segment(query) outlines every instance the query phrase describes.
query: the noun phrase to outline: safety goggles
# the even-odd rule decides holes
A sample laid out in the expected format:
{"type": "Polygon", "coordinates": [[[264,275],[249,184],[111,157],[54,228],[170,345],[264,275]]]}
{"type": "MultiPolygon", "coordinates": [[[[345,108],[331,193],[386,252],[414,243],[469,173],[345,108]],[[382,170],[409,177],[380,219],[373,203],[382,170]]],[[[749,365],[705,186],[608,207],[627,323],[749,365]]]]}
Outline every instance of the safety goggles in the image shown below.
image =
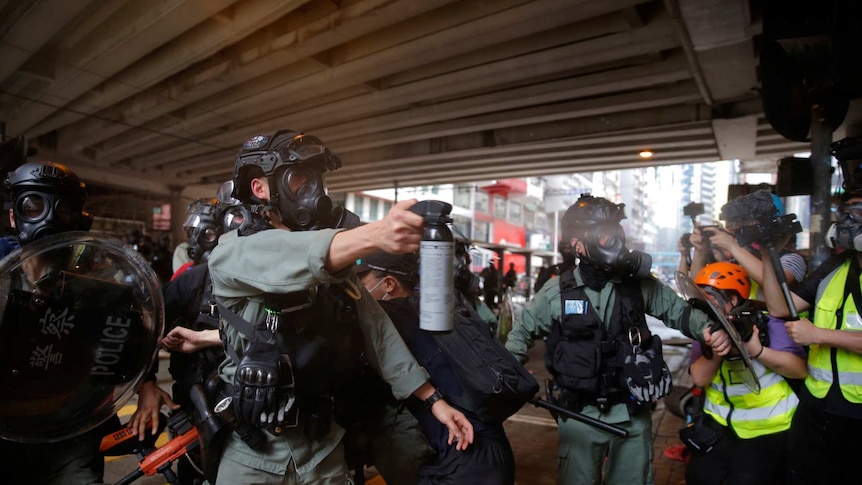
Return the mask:
{"type": "Polygon", "coordinates": [[[589,209],[591,213],[590,220],[597,222],[611,222],[616,223],[626,218],[625,211],[625,204],[609,204],[596,206],[589,209]]]}

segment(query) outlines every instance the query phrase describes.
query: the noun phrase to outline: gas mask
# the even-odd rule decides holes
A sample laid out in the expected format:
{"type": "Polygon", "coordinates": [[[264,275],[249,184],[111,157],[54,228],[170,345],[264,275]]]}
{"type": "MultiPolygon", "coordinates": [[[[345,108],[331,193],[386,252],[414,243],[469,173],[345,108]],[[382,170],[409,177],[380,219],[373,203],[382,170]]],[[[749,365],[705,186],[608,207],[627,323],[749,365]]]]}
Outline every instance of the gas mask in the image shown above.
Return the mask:
{"type": "Polygon", "coordinates": [[[12,209],[19,243],[23,246],[48,235],[71,231],[88,231],[92,224],[92,216],[82,211],[85,195],[85,188],[76,175],[63,165],[52,162],[31,163],[23,165],[8,174],[6,181],[7,196],[12,203],[12,209]]]}
{"type": "Polygon", "coordinates": [[[25,245],[44,236],[75,230],[88,231],[92,223],[92,217],[87,214],[80,212],[80,207],[74,207],[70,200],[61,194],[34,191],[20,193],[13,202],[13,212],[20,245],[25,245]]]}
{"type": "Polygon", "coordinates": [[[190,259],[196,264],[207,260],[212,250],[218,243],[218,239],[222,232],[218,215],[218,199],[198,199],[189,206],[186,219],[182,226],[186,232],[188,246],[187,253],[190,259]]]}
{"type": "Polygon", "coordinates": [[[272,202],[279,213],[284,224],[294,230],[308,230],[318,227],[322,224],[327,225],[331,218],[333,207],[331,199],[326,195],[322,172],[302,165],[289,165],[280,168],[275,174],[277,194],[272,202]]]}
{"type": "Polygon", "coordinates": [[[826,243],[829,248],[842,248],[852,250],[858,252],[862,252],[862,203],[854,203],[840,206],[838,212],[838,222],[832,224],[826,235],[826,243]]]}
{"type": "Polygon", "coordinates": [[[582,258],[584,261],[600,271],[612,273],[624,278],[629,278],[633,277],[641,279],[649,276],[651,264],[651,255],[637,251],[629,251],[625,246],[625,234],[620,224],[610,223],[598,223],[590,226],[584,230],[583,235],[580,239],[584,246],[585,252],[582,258]]]}

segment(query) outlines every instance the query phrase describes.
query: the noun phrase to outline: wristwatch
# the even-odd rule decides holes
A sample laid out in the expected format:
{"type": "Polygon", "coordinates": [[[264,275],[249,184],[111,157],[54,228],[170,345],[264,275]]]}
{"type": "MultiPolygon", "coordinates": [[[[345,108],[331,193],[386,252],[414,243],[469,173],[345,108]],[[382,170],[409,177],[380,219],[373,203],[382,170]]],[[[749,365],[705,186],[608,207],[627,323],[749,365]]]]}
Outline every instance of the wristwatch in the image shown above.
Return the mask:
{"type": "Polygon", "coordinates": [[[445,396],[445,392],[441,388],[437,387],[431,396],[424,400],[424,404],[426,408],[430,410],[435,403],[440,400],[445,396]]]}

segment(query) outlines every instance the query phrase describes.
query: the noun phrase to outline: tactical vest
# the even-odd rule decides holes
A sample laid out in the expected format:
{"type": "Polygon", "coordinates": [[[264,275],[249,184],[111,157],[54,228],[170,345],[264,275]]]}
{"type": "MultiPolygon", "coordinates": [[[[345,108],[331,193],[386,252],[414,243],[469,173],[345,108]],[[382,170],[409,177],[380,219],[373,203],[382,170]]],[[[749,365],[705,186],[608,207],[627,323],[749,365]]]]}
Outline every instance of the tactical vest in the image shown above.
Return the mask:
{"type": "Polygon", "coordinates": [[[722,425],[731,427],[739,438],[748,439],[775,433],[789,429],[792,417],[798,405],[798,399],[787,381],[779,374],[768,368],[756,360],[752,360],[752,370],[758,377],[761,387],[760,394],[752,393],[739,377],[743,364],[741,360],[724,360],[712,382],[706,390],[706,402],[703,410],[722,425]]]}
{"type": "MultiPolygon", "coordinates": [[[[265,303],[269,313],[267,320],[251,324],[220,304],[221,316],[248,340],[267,340],[272,336],[280,352],[287,355],[292,366],[297,404],[299,411],[316,409],[322,399],[329,399],[342,384],[357,376],[364,364],[364,336],[359,325],[356,301],[348,295],[345,283],[322,285],[310,290],[278,295],[266,295],[265,303]]],[[[231,346],[226,346],[227,353],[238,366],[240,359],[231,346]]]]}
{"type": "MultiPolygon", "coordinates": [[[[833,330],[861,331],[859,309],[862,304],[862,295],[860,295],[860,278],[858,266],[852,260],[848,260],[830,273],[819,283],[813,322],[817,327],[833,330]]],[[[810,375],[805,379],[805,384],[810,393],[817,398],[824,398],[833,384],[838,386],[844,398],[851,403],[858,404],[862,403],[862,355],[847,350],[824,345],[812,344],[809,349],[808,366],[810,375]]]]}
{"type": "Polygon", "coordinates": [[[628,396],[628,391],[622,376],[623,360],[632,351],[628,332],[633,328],[638,330],[644,342],[651,336],[644,315],[644,304],[639,281],[631,280],[620,283],[607,283],[614,285],[614,301],[610,321],[605,324],[596,312],[585,291],[585,286],[578,286],[573,271],[567,271],[560,276],[560,293],[562,313],[560,320],[554,320],[546,342],[545,364],[557,384],[580,399],[591,399],[610,395],[622,391],[628,396]]]}

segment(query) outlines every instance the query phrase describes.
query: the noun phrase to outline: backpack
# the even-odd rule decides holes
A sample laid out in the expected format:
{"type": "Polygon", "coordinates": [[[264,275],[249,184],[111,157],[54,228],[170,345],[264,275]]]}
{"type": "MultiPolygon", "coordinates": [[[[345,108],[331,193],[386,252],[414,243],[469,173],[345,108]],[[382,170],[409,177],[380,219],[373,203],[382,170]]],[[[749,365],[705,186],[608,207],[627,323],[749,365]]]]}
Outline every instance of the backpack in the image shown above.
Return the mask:
{"type": "Polygon", "coordinates": [[[465,392],[460,396],[447,396],[447,400],[462,408],[473,412],[485,423],[501,423],[515,413],[539,391],[539,383],[509,351],[491,334],[488,322],[475,317],[467,317],[456,312],[453,331],[445,333],[434,333],[433,337],[452,367],[465,392]]]}

